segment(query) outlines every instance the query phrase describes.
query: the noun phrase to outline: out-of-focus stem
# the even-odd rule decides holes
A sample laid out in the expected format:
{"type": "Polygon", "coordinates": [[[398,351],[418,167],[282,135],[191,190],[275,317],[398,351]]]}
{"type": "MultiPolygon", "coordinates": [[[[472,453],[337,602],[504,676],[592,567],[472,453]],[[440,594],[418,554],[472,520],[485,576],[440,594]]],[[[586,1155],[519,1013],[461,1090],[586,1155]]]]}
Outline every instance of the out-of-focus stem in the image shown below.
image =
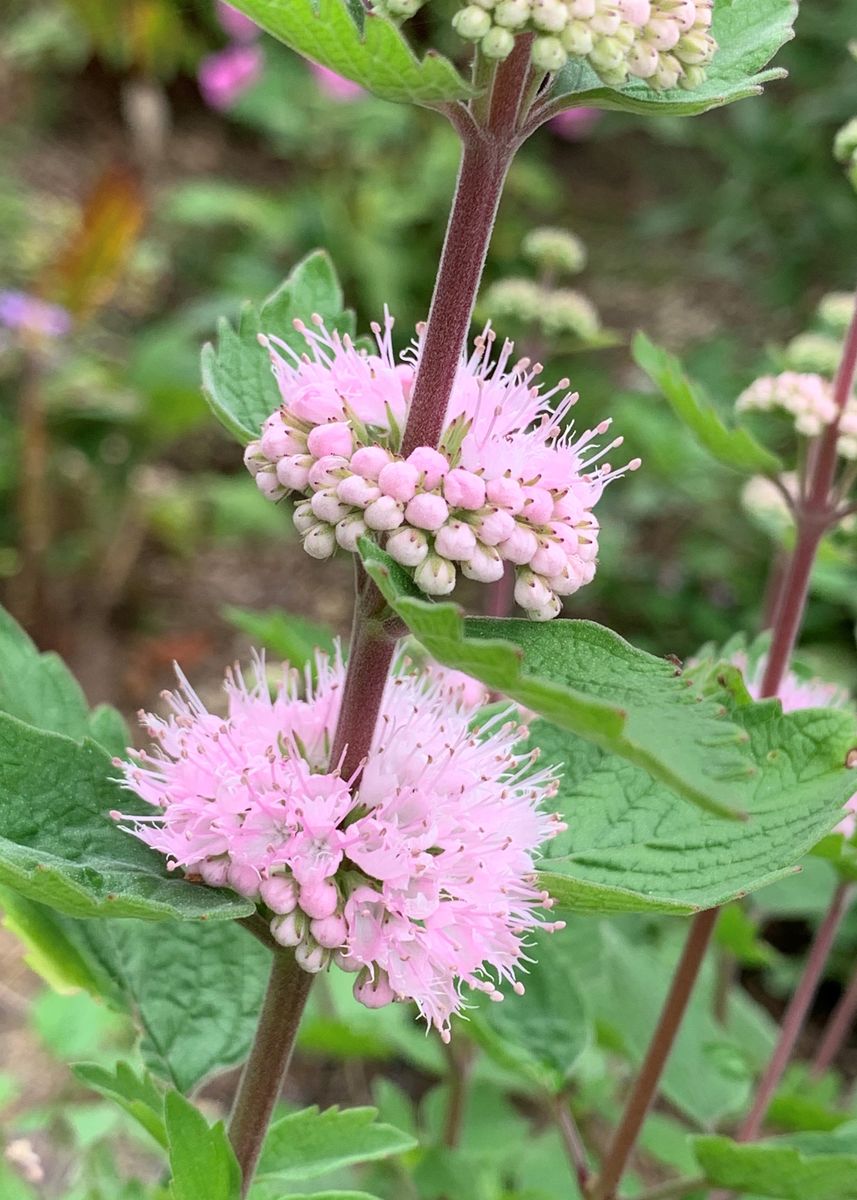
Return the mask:
{"type": "Polygon", "coordinates": [[[551,1112],[579,1187],[584,1194],[589,1181],[589,1165],[587,1153],[579,1130],[566,1095],[561,1094],[551,1100],[551,1112]]]}
{"type": "Polygon", "coordinates": [[[857,1014],[857,968],[855,968],[846,990],[835,1009],[825,1030],[812,1064],[811,1077],[817,1078],[824,1074],[836,1060],[850,1032],[857,1014]]]}
{"type": "Polygon", "coordinates": [[[41,622],[44,597],[44,559],[50,540],[51,522],[48,477],[48,433],[41,393],[42,370],[37,348],[25,348],[18,397],[18,416],[21,442],[20,469],[17,500],[20,529],[21,567],[12,587],[12,605],[21,623],[32,629],[41,622]]]}

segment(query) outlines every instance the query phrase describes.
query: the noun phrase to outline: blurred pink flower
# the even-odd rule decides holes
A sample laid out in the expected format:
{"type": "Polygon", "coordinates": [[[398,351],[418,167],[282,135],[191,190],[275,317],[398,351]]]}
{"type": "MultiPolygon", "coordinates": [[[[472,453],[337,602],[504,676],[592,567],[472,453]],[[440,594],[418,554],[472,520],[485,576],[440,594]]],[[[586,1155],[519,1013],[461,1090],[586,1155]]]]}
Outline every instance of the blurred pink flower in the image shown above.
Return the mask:
{"type": "Polygon", "coordinates": [[[330,98],[339,101],[351,101],[367,95],[361,86],[326,67],[310,61],[309,66],[320,91],[330,98]]]}
{"type": "Polygon", "coordinates": [[[68,333],[71,327],[71,318],[69,313],[61,306],[47,302],[25,292],[9,290],[0,292],[0,324],[10,329],[52,338],[61,337],[68,333]]]}
{"type": "Polygon", "coordinates": [[[566,140],[571,141],[585,140],[596,124],[600,121],[602,114],[600,110],[596,108],[582,106],[565,110],[550,120],[549,126],[554,133],[566,140]]]}
{"type": "Polygon", "coordinates": [[[225,33],[233,40],[239,42],[250,42],[256,39],[261,33],[260,27],[250,18],[223,0],[217,0],[216,13],[218,21],[225,33]]]}
{"type": "Polygon", "coordinates": [[[559,818],[543,810],[559,786],[554,769],[534,769],[535,756],[519,752],[523,732],[511,710],[489,718],[477,734],[457,688],[414,674],[393,674],[387,685],[376,732],[358,782],[344,779],[328,757],[336,726],[344,681],[343,661],[317,654],[314,674],[287,669],[273,694],[260,659],[249,687],[238,672],[227,677],[228,716],[210,714],[181,674],[179,691],[169,698],[174,714],[167,721],[148,714],[142,720],[159,747],[154,753],[131,751],[132,762],[117,760],[126,786],[155,809],[150,815],[111,814],[133,834],[167,857],[168,864],[215,886],[227,886],[265,905],[274,938],[293,949],[302,969],[317,973],[333,962],[355,975],[355,997],[372,1008],[400,999],[414,1000],[427,1022],[448,1039],[450,1017],[462,1007],[462,984],[501,1000],[500,984],[524,991],[516,977],[532,930],[562,928],[562,922],[544,922],[538,910],[552,905],[535,881],[535,858],[542,843],[566,828],[559,818]]]}
{"type": "Polygon", "coordinates": [[[198,80],[203,99],[214,109],[227,110],[261,75],[264,58],[262,49],[256,45],[233,45],[203,59],[199,69],[198,80]]]}

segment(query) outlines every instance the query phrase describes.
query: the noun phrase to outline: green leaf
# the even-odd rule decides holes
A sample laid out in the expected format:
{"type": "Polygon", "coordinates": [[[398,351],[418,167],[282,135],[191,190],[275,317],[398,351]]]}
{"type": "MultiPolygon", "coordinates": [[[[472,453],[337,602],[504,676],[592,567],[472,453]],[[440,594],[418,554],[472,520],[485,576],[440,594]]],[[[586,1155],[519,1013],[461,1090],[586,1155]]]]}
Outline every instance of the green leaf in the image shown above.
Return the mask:
{"type": "Polygon", "coordinates": [[[72,1071],[81,1083],[116,1103],[133,1118],[164,1148],[169,1147],[164,1120],[164,1097],[148,1074],[138,1075],[128,1062],[118,1061],[113,1071],[95,1064],[85,1063],[73,1065],[72,1071]]]}
{"type": "Polygon", "coordinates": [[[316,250],[303,259],[259,310],[249,303],[242,308],[236,331],[225,319],[219,322],[217,349],[210,342],[202,350],[203,388],[210,407],[227,430],[243,445],[258,436],[263,422],[282,402],[271,370],[268,352],[257,342],[260,334],[274,334],[293,349],[303,353],[306,347],[304,339],[293,327],[293,321],[298,318],[308,321],[316,312],[323,318],[328,328],[343,333],[354,333],[353,313],[343,311],[343,296],[333,264],[325,251],[316,250]]]}
{"type": "Polygon", "coordinates": [[[174,1200],[240,1200],[240,1170],[222,1121],[210,1127],[205,1117],[187,1100],[176,1092],[169,1092],[165,1102],[166,1130],[169,1142],[170,1165],[172,1174],[170,1193],[174,1200]]]}
{"type": "Polygon", "coordinates": [[[56,913],[51,909],[27,899],[11,889],[0,888],[0,906],[3,926],[28,948],[27,965],[44,979],[56,991],[61,993],[83,989],[94,995],[101,994],[98,976],[88,959],[68,937],[56,913]]]}
{"type": "Polygon", "coordinates": [[[76,743],[67,737],[33,728],[6,714],[0,714],[0,883],[65,913],[79,917],[110,916],[165,920],[227,919],[247,915],[254,907],[233,894],[192,884],[167,872],[163,857],[120,829],[108,814],[113,810],[126,813],[134,807],[115,779],[116,770],[108,754],[93,742],[76,743]]]}
{"type": "Polygon", "coordinates": [[[456,604],[428,602],[420,595],[407,573],[366,537],[360,543],[365,566],[390,605],[432,656],[448,667],[460,669],[558,725],[639,766],[689,800],[720,814],[734,816],[735,789],[750,777],[754,768],[742,749],[747,734],[724,718],[724,710],[715,700],[702,700],[671,663],[636,649],[611,631],[588,621],[559,620],[544,625],[517,619],[464,618],[456,604]]]}
{"type": "Polygon", "coordinates": [[[839,709],[803,710],[784,715],[778,701],[735,706],[731,716],[745,729],[755,770],[751,776],[733,781],[733,798],[749,814],[746,823],[727,822],[677,803],[673,792],[647,773],[609,754],[595,759],[590,746],[543,721],[532,725],[530,742],[541,749],[543,761],[563,764],[558,806],[570,828],[545,846],[540,879],[562,906],[578,907],[577,890],[581,881],[604,889],[597,898],[604,911],[626,911],[631,907],[685,912],[721,905],[783,877],[841,818],[841,808],[854,789],[853,775],[843,766],[857,734],[853,715],[839,709]],[[566,892],[563,877],[572,879],[572,887],[566,892]]]}
{"type": "Polygon", "coordinates": [[[416,1144],[413,1138],[391,1126],[376,1122],[377,1109],[365,1107],[342,1110],[331,1108],[321,1112],[315,1106],[276,1121],[270,1128],[264,1144],[257,1175],[261,1180],[271,1176],[280,1179],[309,1179],[352,1164],[385,1158],[408,1151],[416,1144]]]}
{"type": "Polygon", "coordinates": [[[100,706],[91,712],[81,688],[60,658],[54,653],[40,653],[29,637],[5,609],[0,606],[0,710],[36,727],[64,734],[78,741],[89,735],[113,754],[122,754],[130,741],[124,721],[116,710],[105,706],[100,706]]]}
{"type": "Polygon", "coordinates": [[[317,647],[328,653],[334,652],[335,640],[329,628],[298,615],[275,609],[262,612],[228,605],[223,611],[224,618],[258,644],[271,652],[278,658],[288,662],[291,666],[300,668],[312,662],[317,647]]]}
{"type": "Polygon", "coordinates": [[[754,1144],[741,1144],[724,1137],[711,1136],[694,1138],[692,1143],[698,1161],[710,1185],[780,1200],[857,1200],[857,1125],[852,1123],[831,1133],[809,1133],[788,1135],[754,1144]]]}
{"type": "MultiPolygon", "coordinates": [[[[819,841],[812,849],[812,854],[816,857],[823,859],[832,864],[839,878],[853,883],[857,881],[857,845],[852,841],[847,839],[840,833],[833,833],[819,841]]],[[[857,795],[857,778],[852,777],[852,784],[857,795]]]]}
{"type": "Polygon", "coordinates": [[[721,913],[715,931],[715,940],[718,945],[729,952],[744,966],[761,967],[773,965],[776,960],[776,954],[772,947],[760,937],[758,925],[740,904],[736,903],[725,907],[721,913]]]}
{"type": "Polygon", "coordinates": [[[693,382],[684,372],[678,359],[653,343],[642,333],[637,333],[633,343],[634,359],[661,391],[678,418],[690,431],[701,446],[716,460],[740,472],[772,474],[784,469],[778,457],[763,446],[744,428],[728,428],[722,421],[714,406],[704,395],[701,386],[693,382]]]}
{"type": "Polygon", "coordinates": [[[258,23],[265,30],[304,56],[359,84],[383,99],[427,105],[464,98],[471,94],[471,89],[448,60],[432,50],[419,60],[395,24],[378,14],[359,10],[360,28],[346,4],[339,0],[235,0],[235,6],[258,23]]]}
{"type": "Polygon", "coordinates": [[[797,0],[715,0],[712,31],[720,47],[707,70],[707,77],[700,88],[688,91],[678,88],[659,93],[653,91],[642,82],[635,80],[618,89],[607,88],[584,60],[572,59],[557,75],[550,95],[563,107],[589,106],[637,113],[643,115],[691,116],[759,93],[766,82],[783,77],[786,71],[776,68],[762,70],[782,45],[794,36],[792,28],[797,14],[797,0]]]}
{"type": "Polygon", "coordinates": [[[577,985],[575,963],[568,945],[559,937],[543,935],[534,939],[534,946],[527,951],[533,962],[525,981],[526,990],[522,996],[509,997],[509,1003],[495,1003],[480,997],[477,1010],[468,1012],[471,1029],[486,1050],[500,1065],[521,1075],[530,1083],[556,1094],[562,1090],[591,1037],[592,1026],[577,985]]]}

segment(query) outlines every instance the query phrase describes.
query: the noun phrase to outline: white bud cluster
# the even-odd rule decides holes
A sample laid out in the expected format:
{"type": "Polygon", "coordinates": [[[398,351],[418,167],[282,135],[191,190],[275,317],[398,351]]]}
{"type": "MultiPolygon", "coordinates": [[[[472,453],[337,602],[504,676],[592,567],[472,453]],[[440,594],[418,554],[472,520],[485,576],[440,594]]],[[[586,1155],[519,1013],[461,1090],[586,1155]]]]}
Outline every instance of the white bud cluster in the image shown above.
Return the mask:
{"type": "Polygon", "coordinates": [[[562,228],[538,227],[527,233],[522,243],[522,253],[542,271],[566,274],[577,274],[584,269],[587,259],[587,250],[582,240],[573,233],[562,228]]]}
{"type": "MultiPolygon", "coordinates": [[[[736,406],[737,411],[783,411],[792,416],[797,433],[809,438],[817,437],[837,418],[838,412],[831,382],[818,374],[787,371],[775,376],[766,376],[758,379],[739,396],[736,406]]],[[[857,397],[852,396],[839,418],[837,449],[841,457],[850,460],[857,459],[857,397]]]]}
{"type": "Polygon", "coordinates": [[[458,11],[452,22],[457,33],[466,40],[477,42],[487,58],[504,59],[513,51],[515,34],[526,31],[535,33],[532,49],[533,65],[547,72],[557,72],[572,57],[586,58],[601,79],[611,87],[620,87],[632,77],[643,81],[654,90],[666,90],[678,86],[690,90],[698,88],[705,79],[705,69],[718,47],[710,31],[714,0],[476,0],[458,11]]]}

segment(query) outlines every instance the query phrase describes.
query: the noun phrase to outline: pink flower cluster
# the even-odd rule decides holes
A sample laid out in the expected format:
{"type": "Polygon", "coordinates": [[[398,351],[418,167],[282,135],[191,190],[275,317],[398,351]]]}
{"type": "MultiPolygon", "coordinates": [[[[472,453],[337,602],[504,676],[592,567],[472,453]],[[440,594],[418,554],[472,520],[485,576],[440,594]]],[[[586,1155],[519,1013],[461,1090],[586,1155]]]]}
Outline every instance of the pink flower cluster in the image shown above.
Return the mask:
{"type": "Polygon", "coordinates": [[[541,843],[566,827],[542,808],[558,788],[554,771],[534,769],[535,756],[517,751],[523,731],[509,712],[490,718],[477,733],[459,679],[442,674],[435,680],[400,670],[389,680],[374,739],[358,780],[346,780],[329,760],[345,676],[342,661],[319,655],[304,677],[287,667],[273,695],[258,659],[250,686],[237,671],[226,676],[227,717],[211,714],[181,675],[179,692],[168,697],[174,713],[166,720],[145,713],[141,719],[158,746],[154,753],[132,751],[132,762],[118,761],[125,787],[154,807],[152,815],[113,814],[129,831],[168,858],[168,865],[215,886],[226,886],[264,905],[275,940],[292,948],[302,969],[317,973],[333,962],[355,975],[354,996],[371,1008],[402,999],[415,1001],[423,1017],[448,1040],[450,1016],[461,1008],[464,984],[499,1001],[504,980],[516,990],[529,930],[562,928],[562,922],[545,923],[536,911],[552,904],[535,882],[534,858],[541,843]]]}
{"type": "MultiPolygon", "coordinates": [[[[785,713],[811,708],[842,708],[850,705],[850,696],[844,688],[816,678],[803,678],[790,669],[785,676],[777,696],[785,713]]],[[[752,673],[747,672],[747,654],[739,653],[733,657],[733,661],[745,674],[745,684],[750,695],[757,701],[760,697],[767,658],[760,659],[752,673]]],[[[850,838],[857,830],[857,792],[845,805],[848,815],[836,826],[836,831],[850,838]]]]}
{"type": "MultiPolygon", "coordinates": [[[[738,411],[783,411],[793,418],[797,432],[806,437],[816,437],[837,418],[837,410],[831,382],[819,374],[788,371],[777,375],[760,377],[739,396],[736,406],[738,411]]],[[[857,459],[857,401],[852,397],[840,419],[838,449],[842,458],[857,459]]]]}
{"type": "Polygon", "coordinates": [[[511,342],[492,360],[493,335],[490,330],[477,340],[475,352],[459,366],[440,448],[419,447],[404,459],[398,452],[419,357],[418,345],[396,361],[391,342],[392,320],[388,315],[384,328],[374,327],[377,353],[369,353],[324,328],[319,317],[314,331],[297,322],[311,352],[300,357],[276,337],[265,338],[284,404],[265,421],[259,440],[248,445],[244,459],[262,493],[276,501],[293,492],[305,498],[295,508],[294,521],[308,554],[321,559],[332,555],[338,546],[353,552],[361,535],[375,535],[398,563],[412,571],[415,584],[427,595],[446,595],[454,588],[459,570],[468,578],[487,583],[500,579],[508,562],[516,572],[515,599],[533,620],[548,620],[560,612],[561,600],[593,579],[598,548],[598,524],[592,510],[609,481],[640,465],[637,459],[618,469],[594,464],[623,441],[619,438],[597,451],[592,440],[608,432],[609,420],[576,436],[564,427],[577,395],[567,396],[552,409],[551,401],[569,382],[541,395],[535,381],[540,368],[523,359],[511,366],[511,342]]]}
{"type": "Polygon", "coordinates": [[[216,12],[219,23],[232,41],[227,47],[203,59],[198,72],[198,81],[202,95],[208,105],[219,110],[229,109],[260,77],[264,66],[264,52],[257,43],[261,30],[258,25],[228,3],[218,0],[216,12]]]}

